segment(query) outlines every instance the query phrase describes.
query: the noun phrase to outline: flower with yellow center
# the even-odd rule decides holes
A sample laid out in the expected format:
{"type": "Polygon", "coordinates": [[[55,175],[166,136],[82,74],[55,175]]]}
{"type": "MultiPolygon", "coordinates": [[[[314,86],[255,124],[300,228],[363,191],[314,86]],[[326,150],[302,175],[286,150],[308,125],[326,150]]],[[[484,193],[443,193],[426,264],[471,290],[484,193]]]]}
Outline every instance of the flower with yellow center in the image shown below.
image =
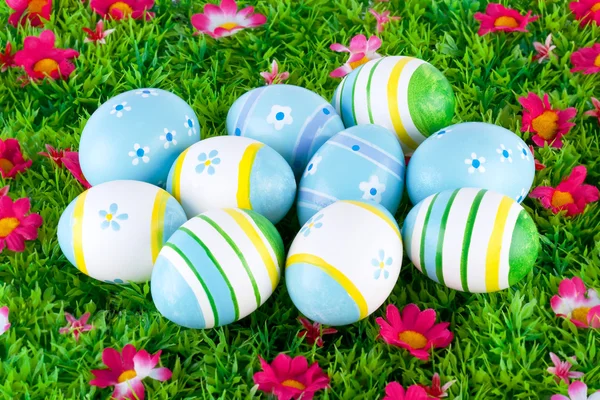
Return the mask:
{"type": "Polygon", "coordinates": [[[45,58],[35,63],[33,67],[33,70],[40,73],[49,75],[59,69],[59,67],[58,63],[54,60],[49,58],[45,58]]]}
{"type": "Polygon", "coordinates": [[[14,166],[14,165],[11,161],[7,159],[1,158],[0,161],[0,169],[6,174],[7,174],[11,171],[14,166]]]}
{"type": "Polygon", "coordinates": [[[206,160],[204,163],[205,166],[209,166],[211,164],[211,160],[206,160]]]}
{"type": "Polygon", "coordinates": [[[233,22],[227,22],[218,26],[218,28],[222,28],[227,30],[231,30],[237,27],[238,25],[237,23],[233,22]]]}
{"type": "Polygon", "coordinates": [[[536,133],[545,140],[549,141],[555,138],[558,129],[558,125],[557,123],[559,118],[557,113],[551,110],[547,110],[537,117],[532,121],[532,126],[536,133]]]}
{"type": "Polygon", "coordinates": [[[123,17],[128,17],[132,14],[133,10],[128,4],[120,1],[118,1],[114,3],[109,7],[109,13],[113,13],[111,12],[116,9],[121,11],[123,15],[123,17]]]}
{"type": "Polygon", "coordinates": [[[30,14],[36,13],[41,13],[43,8],[48,4],[47,0],[32,0],[28,3],[27,10],[30,14]]]}
{"type": "Polygon", "coordinates": [[[283,387],[284,386],[294,388],[300,390],[305,390],[306,388],[306,386],[298,381],[297,380],[289,379],[282,382],[283,387]]]}
{"type": "Polygon", "coordinates": [[[590,307],[581,307],[574,309],[572,312],[572,316],[571,318],[580,322],[581,322],[586,325],[588,324],[587,317],[588,314],[591,309],[590,307]]]}
{"type": "Polygon", "coordinates": [[[551,202],[552,206],[558,208],[568,204],[572,204],[574,203],[574,199],[570,192],[564,192],[556,190],[553,194],[552,197],[551,202]]]}
{"type": "Polygon", "coordinates": [[[9,218],[4,218],[0,219],[0,238],[4,238],[9,236],[20,224],[20,222],[17,218],[11,217],[7,217],[9,218]]]}
{"type": "Polygon", "coordinates": [[[113,215],[109,213],[110,214],[107,214],[105,218],[106,218],[107,221],[111,221],[113,219],[113,215]]]}
{"type": "Polygon", "coordinates": [[[398,339],[406,343],[410,346],[415,349],[424,349],[427,344],[427,338],[422,334],[418,332],[410,330],[407,330],[400,333],[399,332],[398,339]]]}
{"type": "Polygon", "coordinates": [[[136,371],[134,370],[128,370],[121,373],[121,374],[118,378],[118,383],[122,383],[130,380],[136,377],[137,375],[136,371]]]}
{"type": "Polygon", "coordinates": [[[519,24],[514,17],[502,16],[495,20],[494,25],[495,27],[510,28],[515,28],[519,26],[519,24]]]}

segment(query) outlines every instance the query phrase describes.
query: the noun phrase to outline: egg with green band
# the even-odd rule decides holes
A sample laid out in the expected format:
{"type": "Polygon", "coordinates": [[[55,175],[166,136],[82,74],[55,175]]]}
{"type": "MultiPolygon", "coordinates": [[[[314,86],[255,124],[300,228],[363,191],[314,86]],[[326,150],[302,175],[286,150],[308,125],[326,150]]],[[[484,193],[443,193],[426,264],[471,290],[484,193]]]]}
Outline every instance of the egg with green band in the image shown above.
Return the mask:
{"type": "Polygon", "coordinates": [[[280,280],[280,270],[284,257],[283,242],[275,227],[264,217],[252,211],[235,208],[225,208],[204,213],[189,220],[172,235],[159,254],[152,274],[151,287],[153,301],[159,312],[168,319],[184,327],[202,329],[230,324],[252,313],[270,297],[280,280]]]}
{"type": "Polygon", "coordinates": [[[279,222],[287,213],[293,204],[296,193],[296,181],[291,168],[282,156],[267,145],[250,138],[234,136],[219,136],[209,138],[195,144],[183,152],[172,166],[167,179],[167,190],[181,203],[189,218],[215,208],[235,207],[253,210],[264,216],[273,223],[279,222]]]}
{"type": "Polygon", "coordinates": [[[534,221],[519,203],[507,196],[483,189],[463,188],[444,191],[428,197],[416,205],[409,213],[404,222],[402,233],[407,255],[419,271],[433,280],[450,288],[462,291],[476,293],[494,292],[508,288],[522,279],[532,270],[540,248],[539,236],[534,221]]]}

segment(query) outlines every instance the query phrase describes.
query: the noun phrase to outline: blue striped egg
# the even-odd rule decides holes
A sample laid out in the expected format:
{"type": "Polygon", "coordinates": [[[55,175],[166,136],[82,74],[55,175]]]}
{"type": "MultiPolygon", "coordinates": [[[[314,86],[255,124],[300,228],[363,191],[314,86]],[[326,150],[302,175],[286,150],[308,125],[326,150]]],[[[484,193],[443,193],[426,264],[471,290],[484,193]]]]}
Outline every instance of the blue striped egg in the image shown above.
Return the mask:
{"type": "Polygon", "coordinates": [[[443,191],[428,197],[416,205],[409,213],[404,222],[402,233],[407,255],[421,272],[433,280],[455,290],[477,293],[492,292],[505,289],[521,280],[532,270],[540,248],[539,238],[535,224],[531,218],[519,203],[507,196],[483,189],[469,188],[443,191]]]}
{"type": "Polygon", "coordinates": [[[175,232],[160,252],[152,273],[151,290],[154,303],[160,313],[168,319],[185,327],[201,329],[226,325],[243,318],[253,312],[269,298],[278,284],[284,256],[283,243],[275,227],[264,217],[252,211],[233,208],[212,210],[191,219],[175,232]]]}
{"type": "Polygon", "coordinates": [[[268,145],[281,154],[291,166],[297,176],[301,174],[310,158],[325,141],[335,134],[344,129],[341,119],[331,104],[319,95],[307,89],[291,85],[269,85],[254,89],[246,93],[234,102],[227,116],[227,130],[229,135],[243,136],[255,139],[268,145]]]}
{"type": "Polygon", "coordinates": [[[172,167],[167,180],[167,190],[181,203],[189,218],[214,208],[236,207],[253,210],[266,217],[273,223],[279,222],[287,213],[293,204],[296,193],[296,183],[293,172],[282,156],[265,144],[249,138],[232,136],[219,136],[203,140],[184,151],[178,158],[172,167]]]}
{"type": "Polygon", "coordinates": [[[496,125],[480,122],[467,122],[450,126],[437,132],[423,142],[415,152],[408,163],[406,181],[408,195],[412,203],[416,204],[431,195],[445,190],[469,187],[488,189],[508,196],[520,203],[524,200],[532,185],[535,171],[534,158],[525,142],[511,131],[496,125]]]}
{"type": "Polygon", "coordinates": [[[308,164],[300,181],[297,204],[298,219],[301,225],[323,208],[339,200],[368,200],[381,204],[391,213],[395,215],[402,197],[405,165],[403,153],[395,134],[381,126],[368,124],[353,127],[345,130],[332,137],[317,151],[308,164]]]}
{"type": "Polygon", "coordinates": [[[145,88],[126,92],[112,98],[100,106],[92,115],[87,122],[81,136],[79,148],[79,157],[82,171],[88,181],[93,185],[115,180],[138,180],[161,186],[165,184],[170,167],[181,152],[200,139],[200,128],[198,120],[193,110],[183,99],[172,93],[158,89],[145,88]]]}
{"type": "Polygon", "coordinates": [[[307,221],[295,238],[289,250],[286,262],[285,279],[288,291],[293,302],[300,312],[310,319],[326,325],[344,325],[354,323],[367,317],[380,307],[392,291],[399,277],[403,255],[402,242],[398,226],[392,215],[382,206],[371,201],[338,201],[321,210],[312,218],[307,221]]]}
{"type": "Polygon", "coordinates": [[[177,201],[167,192],[155,186],[144,182],[123,180],[107,182],[88,189],[72,201],[61,215],[58,226],[58,240],[61,249],[67,260],[82,272],[96,279],[113,283],[144,282],[150,279],[153,265],[163,245],[174,231],[187,221],[184,211],[177,201]]]}

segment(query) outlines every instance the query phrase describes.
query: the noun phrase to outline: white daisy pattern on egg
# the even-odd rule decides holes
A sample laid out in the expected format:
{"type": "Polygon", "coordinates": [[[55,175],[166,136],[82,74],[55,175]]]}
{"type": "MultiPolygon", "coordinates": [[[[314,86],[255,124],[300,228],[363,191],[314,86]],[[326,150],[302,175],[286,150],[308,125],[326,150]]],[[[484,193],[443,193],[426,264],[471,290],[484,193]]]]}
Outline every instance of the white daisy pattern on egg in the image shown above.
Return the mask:
{"type": "Polygon", "coordinates": [[[136,95],[140,95],[143,98],[147,98],[151,96],[157,96],[159,95],[157,91],[154,89],[143,89],[135,92],[136,95]]]}
{"type": "Polygon", "coordinates": [[[506,149],[504,145],[505,144],[500,144],[500,148],[497,148],[496,151],[500,156],[500,161],[503,162],[507,161],[512,164],[512,150],[510,149],[506,149]]]}
{"type": "Polygon", "coordinates": [[[184,128],[188,129],[188,136],[191,136],[196,134],[196,129],[194,121],[187,115],[185,115],[185,117],[184,128]]]}
{"type": "Polygon", "coordinates": [[[382,194],[385,192],[386,188],[385,184],[380,183],[379,179],[377,175],[371,175],[368,181],[364,181],[359,184],[359,188],[363,193],[362,199],[375,201],[376,203],[380,203],[382,194]]]}
{"type": "Polygon", "coordinates": [[[322,157],[317,155],[315,155],[311,160],[305,171],[304,176],[313,175],[317,172],[318,166],[322,159],[322,157]]]}
{"type": "Polygon", "coordinates": [[[519,143],[518,145],[517,143],[517,147],[521,156],[521,159],[525,159],[525,160],[529,161],[529,155],[530,153],[528,148],[519,143]]]}
{"type": "Polygon", "coordinates": [[[128,102],[122,102],[122,103],[114,105],[113,108],[110,113],[112,115],[116,115],[117,118],[121,118],[124,114],[124,112],[132,111],[130,110],[133,109],[129,106],[127,106],[128,102]]]}
{"type": "Polygon", "coordinates": [[[134,150],[129,152],[129,156],[133,158],[132,163],[134,166],[139,164],[140,160],[144,162],[144,163],[148,163],[150,161],[150,157],[146,154],[150,153],[150,148],[146,146],[141,147],[141,145],[137,143],[133,146],[134,150]]]}
{"type": "Polygon", "coordinates": [[[471,157],[470,159],[466,159],[465,158],[464,163],[469,165],[469,166],[468,170],[469,174],[473,174],[475,171],[479,171],[480,173],[484,173],[486,170],[484,166],[483,165],[486,161],[487,160],[483,157],[477,157],[476,153],[471,153],[471,157]]]}
{"type": "Polygon", "coordinates": [[[177,141],[175,140],[176,132],[175,130],[171,131],[166,128],[164,128],[163,132],[165,133],[159,137],[160,140],[165,142],[163,146],[164,146],[165,149],[169,149],[170,145],[176,146],[177,145],[177,141]]]}
{"type": "Polygon", "coordinates": [[[293,123],[293,119],[291,115],[292,110],[291,107],[277,105],[273,105],[270,113],[267,118],[267,123],[274,125],[276,130],[281,130],[285,125],[289,125],[293,123]]]}

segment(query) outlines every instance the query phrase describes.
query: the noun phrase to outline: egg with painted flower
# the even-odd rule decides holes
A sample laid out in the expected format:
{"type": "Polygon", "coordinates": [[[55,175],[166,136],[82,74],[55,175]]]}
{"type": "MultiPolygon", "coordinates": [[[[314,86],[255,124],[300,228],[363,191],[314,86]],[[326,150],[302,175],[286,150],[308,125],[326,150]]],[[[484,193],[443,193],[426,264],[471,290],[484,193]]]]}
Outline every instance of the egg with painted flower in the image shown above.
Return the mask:
{"type": "Polygon", "coordinates": [[[144,282],[150,279],[154,262],[163,245],[174,231],[187,220],[184,210],[169,193],[153,185],[138,181],[123,180],[107,182],[93,187],[82,193],[72,201],[61,215],[58,226],[58,239],[61,250],[71,264],[84,273],[96,279],[112,283],[144,282]]]}
{"type": "Polygon", "coordinates": [[[126,92],[112,98],[100,106],[88,120],[81,135],[79,150],[79,157],[82,171],[88,181],[93,185],[115,180],[136,180],[164,186],[170,167],[180,153],[200,139],[200,128],[198,120],[192,108],[182,99],[173,93],[158,89],[145,88],[126,92]]]}
{"type": "Polygon", "coordinates": [[[227,115],[227,131],[229,135],[241,136],[255,139],[268,145],[281,154],[290,165],[297,176],[301,174],[310,158],[327,139],[344,129],[341,119],[329,102],[317,94],[307,89],[292,85],[279,84],[256,88],[244,94],[233,103],[227,115]]]}
{"type": "Polygon", "coordinates": [[[382,206],[371,201],[338,201],[322,209],[304,224],[292,243],[287,257],[285,275],[286,286],[293,302],[300,312],[310,319],[320,323],[334,326],[352,324],[367,317],[380,307],[392,291],[399,277],[403,255],[402,242],[398,226],[392,215],[382,206]]]}

